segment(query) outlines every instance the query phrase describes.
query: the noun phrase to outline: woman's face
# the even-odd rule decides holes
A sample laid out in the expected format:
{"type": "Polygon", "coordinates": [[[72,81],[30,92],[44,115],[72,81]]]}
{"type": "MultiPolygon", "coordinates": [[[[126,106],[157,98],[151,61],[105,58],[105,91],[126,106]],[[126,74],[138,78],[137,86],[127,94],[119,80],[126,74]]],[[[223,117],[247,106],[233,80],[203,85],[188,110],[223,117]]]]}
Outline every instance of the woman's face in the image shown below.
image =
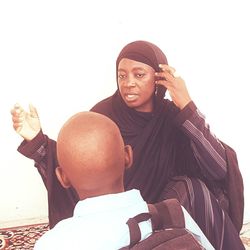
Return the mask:
{"type": "Polygon", "coordinates": [[[118,66],[118,85],[121,96],[128,107],[133,108],[138,111],[145,112],[151,112],[153,109],[153,97],[155,90],[155,70],[150,66],[146,64],[125,58],[123,58],[120,62],[118,66]]]}

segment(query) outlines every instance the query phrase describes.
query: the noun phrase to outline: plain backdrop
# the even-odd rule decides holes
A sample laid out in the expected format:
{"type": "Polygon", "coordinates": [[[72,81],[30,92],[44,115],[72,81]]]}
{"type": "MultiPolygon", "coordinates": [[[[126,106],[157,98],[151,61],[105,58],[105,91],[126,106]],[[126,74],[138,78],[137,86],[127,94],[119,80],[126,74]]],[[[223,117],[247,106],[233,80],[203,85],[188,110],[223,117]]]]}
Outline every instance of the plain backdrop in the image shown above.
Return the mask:
{"type": "Polygon", "coordinates": [[[235,1],[170,0],[128,0],[124,1],[116,0],[66,1],[62,0],[24,1],[0,0],[0,7],[0,133],[0,228],[8,222],[18,222],[47,217],[47,194],[41,179],[33,165],[33,161],[26,158],[17,152],[17,148],[23,139],[12,129],[10,110],[17,101],[26,109],[31,102],[38,110],[44,133],[55,139],[63,123],[72,115],[77,112],[90,109],[96,102],[112,94],[116,90],[115,61],[119,52],[126,43],[136,40],[147,40],[156,44],[166,53],[170,65],[175,67],[185,81],[191,96],[201,111],[205,115],[213,133],[236,150],[245,185],[245,222],[250,220],[250,199],[248,194],[250,189],[249,128],[249,87],[250,83],[249,68],[250,48],[249,28],[250,20],[248,1],[239,0],[235,1]]]}

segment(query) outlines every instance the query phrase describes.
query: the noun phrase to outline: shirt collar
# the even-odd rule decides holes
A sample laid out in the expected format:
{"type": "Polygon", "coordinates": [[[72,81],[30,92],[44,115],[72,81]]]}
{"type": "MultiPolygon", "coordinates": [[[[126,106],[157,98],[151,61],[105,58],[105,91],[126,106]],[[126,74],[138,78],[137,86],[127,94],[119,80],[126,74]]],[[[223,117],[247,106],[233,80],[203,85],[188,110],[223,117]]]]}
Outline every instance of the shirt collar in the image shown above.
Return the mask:
{"type": "Polygon", "coordinates": [[[114,210],[121,209],[127,206],[128,207],[133,205],[138,202],[144,202],[143,198],[142,198],[139,190],[134,189],[128,191],[114,194],[110,194],[89,198],[85,199],[78,202],[75,207],[74,212],[74,216],[80,216],[84,215],[85,216],[90,214],[114,210]]]}

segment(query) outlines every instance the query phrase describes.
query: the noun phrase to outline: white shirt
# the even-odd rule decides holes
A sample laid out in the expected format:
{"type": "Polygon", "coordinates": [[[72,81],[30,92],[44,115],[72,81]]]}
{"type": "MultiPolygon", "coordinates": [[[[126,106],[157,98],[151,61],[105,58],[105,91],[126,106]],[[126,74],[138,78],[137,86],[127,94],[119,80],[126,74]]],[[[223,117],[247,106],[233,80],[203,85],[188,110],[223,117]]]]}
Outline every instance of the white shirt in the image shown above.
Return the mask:
{"type": "MultiPolygon", "coordinates": [[[[115,194],[110,194],[86,199],[78,202],[75,208],[73,217],[61,221],[52,229],[46,232],[36,243],[34,249],[37,250],[53,250],[58,249],[63,250],[75,249],[73,250],[82,249],[90,250],[95,249],[109,250],[116,249],[129,245],[130,241],[128,225],[127,227],[126,223],[128,219],[135,216],[140,213],[148,212],[148,207],[146,202],[142,198],[138,190],[131,190],[126,192],[115,194]]],[[[151,220],[140,223],[140,227],[143,239],[150,235],[152,232],[151,220]]]]}
{"type": "MultiPolygon", "coordinates": [[[[35,244],[34,250],[53,250],[57,249],[64,250],[74,249],[99,250],[99,249],[116,250],[125,246],[128,246],[130,242],[129,231],[128,227],[126,223],[128,219],[135,216],[140,213],[144,213],[148,212],[148,206],[141,196],[140,192],[136,189],[116,194],[110,194],[86,199],[78,202],[75,207],[73,217],[61,221],[52,229],[46,232],[35,244]]],[[[214,250],[214,249],[201,230],[184,208],[182,207],[185,219],[186,229],[195,234],[198,239],[207,250],[214,250]]],[[[144,239],[151,235],[152,231],[151,221],[149,220],[139,224],[141,231],[141,238],[144,239]]]]}

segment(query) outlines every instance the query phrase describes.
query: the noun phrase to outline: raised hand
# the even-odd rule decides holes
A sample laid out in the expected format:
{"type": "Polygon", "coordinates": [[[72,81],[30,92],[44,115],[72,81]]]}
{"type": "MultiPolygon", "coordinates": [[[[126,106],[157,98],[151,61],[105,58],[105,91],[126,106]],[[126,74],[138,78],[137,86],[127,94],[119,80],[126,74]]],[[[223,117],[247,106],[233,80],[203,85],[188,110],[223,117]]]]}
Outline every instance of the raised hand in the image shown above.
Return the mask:
{"type": "Polygon", "coordinates": [[[174,102],[176,106],[182,109],[191,101],[189,94],[184,81],[177,73],[175,69],[166,64],[160,64],[159,67],[160,67],[162,71],[160,72],[156,72],[155,74],[157,78],[159,77],[161,78],[154,83],[159,84],[160,84],[166,87],[168,90],[173,102],[174,102]]]}
{"type": "Polygon", "coordinates": [[[33,105],[29,104],[29,112],[26,112],[19,104],[15,104],[13,108],[11,111],[13,126],[14,130],[26,140],[30,141],[31,140],[38,134],[41,129],[41,127],[39,117],[36,109],[33,105]]]}

